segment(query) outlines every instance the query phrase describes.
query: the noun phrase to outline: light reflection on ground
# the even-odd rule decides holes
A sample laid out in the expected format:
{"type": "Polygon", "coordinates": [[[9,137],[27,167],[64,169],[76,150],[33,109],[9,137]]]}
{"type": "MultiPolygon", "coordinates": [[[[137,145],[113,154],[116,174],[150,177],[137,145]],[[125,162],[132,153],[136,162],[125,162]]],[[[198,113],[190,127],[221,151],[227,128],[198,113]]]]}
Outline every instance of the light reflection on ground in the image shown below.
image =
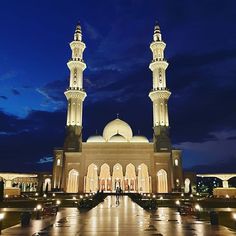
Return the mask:
{"type": "Polygon", "coordinates": [[[57,223],[47,230],[47,235],[59,236],[60,235],[66,236],[81,235],[100,235],[104,236],[123,235],[121,236],[130,235],[172,235],[177,236],[194,235],[198,235],[202,236],[207,235],[214,235],[218,236],[222,235],[236,235],[233,231],[231,231],[224,227],[219,226],[213,227],[209,223],[198,221],[191,217],[182,217],[172,209],[168,208],[160,208],[156,211],[151,213],[146,211],[130,200],[127,196],[121,197],[119,203],[117,203],[115,196],[108,196],[104,202],[93,209],[87,212],[80,213],[77,209],[66,209],[68,216],[57,223]]]}

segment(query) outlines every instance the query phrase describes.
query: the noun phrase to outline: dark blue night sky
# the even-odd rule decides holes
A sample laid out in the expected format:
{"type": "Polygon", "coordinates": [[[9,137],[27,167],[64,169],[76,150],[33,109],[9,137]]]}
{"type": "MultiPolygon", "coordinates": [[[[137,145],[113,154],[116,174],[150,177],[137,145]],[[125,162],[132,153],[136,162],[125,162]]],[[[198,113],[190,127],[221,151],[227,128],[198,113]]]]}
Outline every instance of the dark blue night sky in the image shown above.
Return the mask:
{"type": "Polygon", "coordinates": [[[152,56],[149,47],[152,37],[155,20],[159,22],[164,40],[167,44],[166,57],[170,64],[167,73],[167,84],[172,93],[169,104],[172,143],[176,147],[184,149],[184,168],[202,172],[229,172],[236,171],[236,29],[236,0],[219,1],[215,0],[182,1],[160,0],[74,1],[16,1],[1,1],[0,6],[0,147],[0,171],[21,171],[50,170],[53,148],[63,145],[66,119],[66,100],[63,94],[68,85],[69,71],[66,64],[71,55],[69,43],[72,39],[77,22],[81,22],[84,41],[87,47],[84,54],[84,59],[88,67],[84,74],[85,88],[88,95],[84,103],[83,126],[83,140],[97,131],[101,133],[106,123],[116,117],[116,113],[120,113],[120,118],[129,123],[135,133],[140,133],[152,139],[152,104],[148,96],[152,83],[152,76],[148,66],[152,56]]]}

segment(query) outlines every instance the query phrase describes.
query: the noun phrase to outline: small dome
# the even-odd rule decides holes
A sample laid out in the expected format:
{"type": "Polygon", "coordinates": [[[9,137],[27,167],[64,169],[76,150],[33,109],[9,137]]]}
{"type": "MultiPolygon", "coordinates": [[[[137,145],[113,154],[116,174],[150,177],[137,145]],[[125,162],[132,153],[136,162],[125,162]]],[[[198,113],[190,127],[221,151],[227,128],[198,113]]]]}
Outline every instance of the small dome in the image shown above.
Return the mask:
{"type": "Polygon", "coordinates": [[[122,136],[118,134],[113,136],[112,136],[109,141],[110,142],[127,142],[127,140],[122,136]]]}
{"type": "Polygon", "coordinates": [[[130,141],[133,135],[131,127],[125,122],[117,118],[117,119],[114,120],[108,123],[105,127],[103,131],[103,136],[105,140],[109,142],[112,137],[118,134],[118,135],[123,136],[123,137],[126,141],[130,141]]]}
{"type": "Polygon", "coordinates": [[[105,142],[104,138],[102,136],[98,135],[96,136],[90,136],[87,140],[87,142],[105,142]]]}
{"type": "Polygon", "coordinates": [[[133,142],[138,143],[149,143],[148,139],[144,136],[133,136],[131,140],[129,141],[131,142],[135,143],[133,142]]]}

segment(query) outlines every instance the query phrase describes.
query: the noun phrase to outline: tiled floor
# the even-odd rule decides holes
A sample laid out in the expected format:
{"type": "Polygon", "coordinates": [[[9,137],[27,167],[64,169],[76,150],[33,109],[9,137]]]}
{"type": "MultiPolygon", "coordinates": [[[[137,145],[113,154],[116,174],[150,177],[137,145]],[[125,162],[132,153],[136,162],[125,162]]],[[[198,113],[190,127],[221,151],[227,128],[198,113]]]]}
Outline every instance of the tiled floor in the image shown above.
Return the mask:
{"type": "MultiPolygon", "coordinates": [[[[201,236],[236,235],[236,233],[224,227],[214,227],[209,224],[210,223],[197,221],[191,217],[182,217],[172,209],[168,208],[159,208],[156,212],[152,213],[146,211],[133,202],[126,196],[120,198],[120,203],[116,205],[116,200],[114,196],[108,196],[102,204],[100,204],[95,208],[87,212],[80,213],[76,208],[68,208],[61,212],[54,221],[42,230],[33,235],[71,236],[84,235],[97,235],[106,236],[120,235],[124,236],[139,235],[164,235],[177,236],[194,235],[201,236]]],[[[29,234],[11,234],[11,232],[4,231],[3,235],[32,235],[32,231],[34,227],[33,226],[29,234]]],[[[18,232],[20,232],[20,228],[18,227],[18,232]]],[[[35,232],[39,229],[37,228],[35,232]]]]}

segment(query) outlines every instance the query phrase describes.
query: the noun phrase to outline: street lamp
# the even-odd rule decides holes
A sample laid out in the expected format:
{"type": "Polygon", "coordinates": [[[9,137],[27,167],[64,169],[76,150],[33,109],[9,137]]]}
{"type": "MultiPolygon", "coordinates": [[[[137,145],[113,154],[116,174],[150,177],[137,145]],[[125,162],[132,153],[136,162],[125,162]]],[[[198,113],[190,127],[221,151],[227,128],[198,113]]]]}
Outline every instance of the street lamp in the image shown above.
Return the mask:
{"type": "Polygon", "coordinates": [[[38,204],[36,207],[36,219],[39,220],[40,218],[40,212],[42,209],[42,205],[38,204]]]}
{"type": "Polygon", "coordinates": [[[0,213],[0,234],[1,236],[2,226],[2,222],[4,218],[5,213],[4,215],[4,213],[0,213]]]}
{"type": "Polygon", "coordinates": [[[232,214],[234,221],[235,219],[235,224],[236,222],[236,213],[234,213],[232,214]]]}
{"type": "Polygon", "coordinates": [[[56,202],[56,205],[60,205],[61,203],[60,199],[59,201],[58,199],[56,202]]]}
{"type": "Polygon", "coordinates": [[[178,207],[180,205],[180,201],[178,200],[177,199],[175,203],[178,207]]]}
{"type": "Polygon", "coordinates": [[[198,204],[195,205],[196,214],[196,218],[199,219],[200,217],[200,205],[198,204]]]}
{"type": "Polygon", "coordinates": [[[197,204],[196,203],[195,208],[198,212],[200,210],[200,206],[201,205],[197,204]]]}

